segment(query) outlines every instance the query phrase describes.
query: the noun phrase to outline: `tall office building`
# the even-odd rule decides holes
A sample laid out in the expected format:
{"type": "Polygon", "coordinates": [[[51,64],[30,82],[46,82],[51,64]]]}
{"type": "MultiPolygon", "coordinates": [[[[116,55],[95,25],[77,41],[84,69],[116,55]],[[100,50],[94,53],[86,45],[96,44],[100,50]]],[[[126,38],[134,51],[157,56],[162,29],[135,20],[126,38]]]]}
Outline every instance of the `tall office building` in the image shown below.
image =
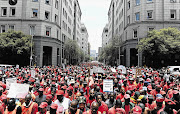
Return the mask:
{"type": "Polygon", "coordinates": [[[16,31],[22,31],[23,33],[33,35],[34,49],[34,54],[33,56],[36,61],[36,65],[38,66],[49,65],[59,65],[61,64],[63,59],[64,59],[64,51],[63,46],[64,48],[64,42],[68,39],[77,40],[78,44],[81,34],[80,36],[80,31],[81,15],[82,15],[78,1],[79,0],[17,0],[17,3],[10,0],[0,0],[0,33],[5,32],[9,29],[12,29],[16,31]]]}
{"type": "Polygon", "coordinates": [[[120,54],[121,64],[128,66],[137,65],[143,65],[144,58],[142,57],[142,53],[138,53],[136,47],[140,39],[146,37],[149,30],[150,31],[156,29],[158,30],[164,28],[171,27],[175,27],[179,29],[180,25],[180,14],[179,16],[180,10],[180,1],[178,0],[112,0],[109,8],[108,15],[108,41],[110,41],[114,38],[118,38],[119,41],[123,43],[123,45],[120,45],[120,54]]]}
{"type": "Polygon", "coordinates": [[[81,27],[81,45],[80,46],[85,55],[88,55],[88,36],[89,38],[88,32],[84,24],[82,22],[81,27]]]}

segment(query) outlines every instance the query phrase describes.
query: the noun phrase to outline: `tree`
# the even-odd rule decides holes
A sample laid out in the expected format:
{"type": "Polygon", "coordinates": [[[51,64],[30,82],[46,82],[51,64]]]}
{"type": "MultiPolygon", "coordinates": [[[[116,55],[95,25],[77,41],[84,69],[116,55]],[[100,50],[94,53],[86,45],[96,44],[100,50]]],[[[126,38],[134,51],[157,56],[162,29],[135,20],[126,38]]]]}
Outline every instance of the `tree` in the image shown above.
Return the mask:
{"type": "Polygon", "coordinates": [[[105,60],[106,64],[114,66],[115,64],[116,66],[116,62],[118,57],[119,50],[118,46],[122,45],[121,44],[120,40],[119,42],[117,35],[116,37],[114,37],[110,43],[106,46],[103,48],[102,49],[101,54],[100,52],[99,60],[100,62],[104,62],[105,60]]]}
{"type": "Polygon", "coordinates": [[[7,32],[1,33],[0,36],[0,63],[5,64],[10,64],[14,65],[18,64],[22,66],[25,66],[29,64],[30,52],[31,42],[31,38],[33,38],[29,35],[26,35],[21,32],[22,31],[16,31],[10,30],[7,32]]]}
{"type": "Polygon", "coordinates": [[[142,52],[144,57],[145,57],[145,64],[149,66],[156,67],[156,68],[159,67],[170,65],[175,65],[175,59],[177,59],[177,61],[180,61],[178,56],[180,56],[179,51],[180,53],[180,32],[178,29],[174,28],[166,28],[159,30],[155,30],[148,32],[148,34],[146,38],[142,38],[140,41],[138,46],[137,47],[139,52],[142,52]]]}
{"type": "Polygon", "coordinates": [[[65,48],[64,46],[65,53],[65,57],[68,61],[69,63],[67,64],[74,64],[72,65],[77,64],[83,61],[84,60],[84,56],[85,56],[83,52],[79,47],[76,41],[72,40],[67,40],[65,43],[65,48]]]}

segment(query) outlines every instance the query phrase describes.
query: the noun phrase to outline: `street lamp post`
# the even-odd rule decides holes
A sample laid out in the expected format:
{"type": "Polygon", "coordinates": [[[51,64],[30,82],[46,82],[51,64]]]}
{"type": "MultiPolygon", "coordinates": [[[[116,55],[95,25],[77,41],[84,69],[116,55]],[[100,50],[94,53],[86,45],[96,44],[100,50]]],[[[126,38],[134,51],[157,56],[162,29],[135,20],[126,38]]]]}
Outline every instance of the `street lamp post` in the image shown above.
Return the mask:
{"type": "MultiPolygon", "coordinates": [[[[139,53],[140,54],[138,49],[138,67],[140,66],[139,61],[140,63],[140,58],[139,57],[140,57],[139,53]]],[[[139,44],[139,36],[138,38],[138,46],[139,44]]]]}
{"type": "Polygon", "coordinates": [[[32,55],[33,55],[32,52],[32,46],[33,36],[32,34],[31,43],[31,49],[30,62],[30,68],[32,65],[32,58],[33,60],[32,55]]]}

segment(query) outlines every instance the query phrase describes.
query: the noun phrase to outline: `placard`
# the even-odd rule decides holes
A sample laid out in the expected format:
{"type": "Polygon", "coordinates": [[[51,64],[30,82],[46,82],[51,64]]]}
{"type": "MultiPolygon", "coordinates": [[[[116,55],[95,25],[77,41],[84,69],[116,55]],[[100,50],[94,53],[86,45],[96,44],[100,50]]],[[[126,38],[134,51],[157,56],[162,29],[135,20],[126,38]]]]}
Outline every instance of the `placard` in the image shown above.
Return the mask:
{"type": "Polygon", "coordinates": [[[116,73],[116,69],[115,68],[111,68],[111,71],[115,73],[116,73]]]}
{"type": "Polygon", "coordinates": [[[104,81],[103,79],[103,92],[113,92],[113,80],[109,80],[105,79],[104,81]]]}
{"type": "Polygon", "coordinates": [[[35,78],[36,71],[35,70],[31,70],[31,77],[34,78],[35,78]]]}
{"type": "Polygon", "coordinates": [[[17,83],[17,79],[15,78],[10,78],[6,79],[6,89],[9,90],[10,89],[10,85],[13,83],[17,83]]]}
{"type": "Polygon", "coordinates": [[[8,93],[7,97],[10,98],[25,98],[26,94],[27,95],[29,91],[29,84],[24,84],[12,83],[8,92],[8,93]]]}

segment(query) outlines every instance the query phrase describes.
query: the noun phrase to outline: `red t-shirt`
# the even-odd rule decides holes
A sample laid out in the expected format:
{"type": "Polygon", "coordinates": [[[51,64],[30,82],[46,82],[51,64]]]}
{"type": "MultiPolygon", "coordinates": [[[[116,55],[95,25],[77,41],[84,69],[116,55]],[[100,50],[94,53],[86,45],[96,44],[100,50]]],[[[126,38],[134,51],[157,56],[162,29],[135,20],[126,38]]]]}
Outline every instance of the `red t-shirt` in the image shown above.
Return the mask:
{"type": "Polygon", "coordinates": [[[102,100],[101,105],[98,110],[100,112],[103,114],[108,114],[108,108],[107,104],[105,104],[102,100]]]}

